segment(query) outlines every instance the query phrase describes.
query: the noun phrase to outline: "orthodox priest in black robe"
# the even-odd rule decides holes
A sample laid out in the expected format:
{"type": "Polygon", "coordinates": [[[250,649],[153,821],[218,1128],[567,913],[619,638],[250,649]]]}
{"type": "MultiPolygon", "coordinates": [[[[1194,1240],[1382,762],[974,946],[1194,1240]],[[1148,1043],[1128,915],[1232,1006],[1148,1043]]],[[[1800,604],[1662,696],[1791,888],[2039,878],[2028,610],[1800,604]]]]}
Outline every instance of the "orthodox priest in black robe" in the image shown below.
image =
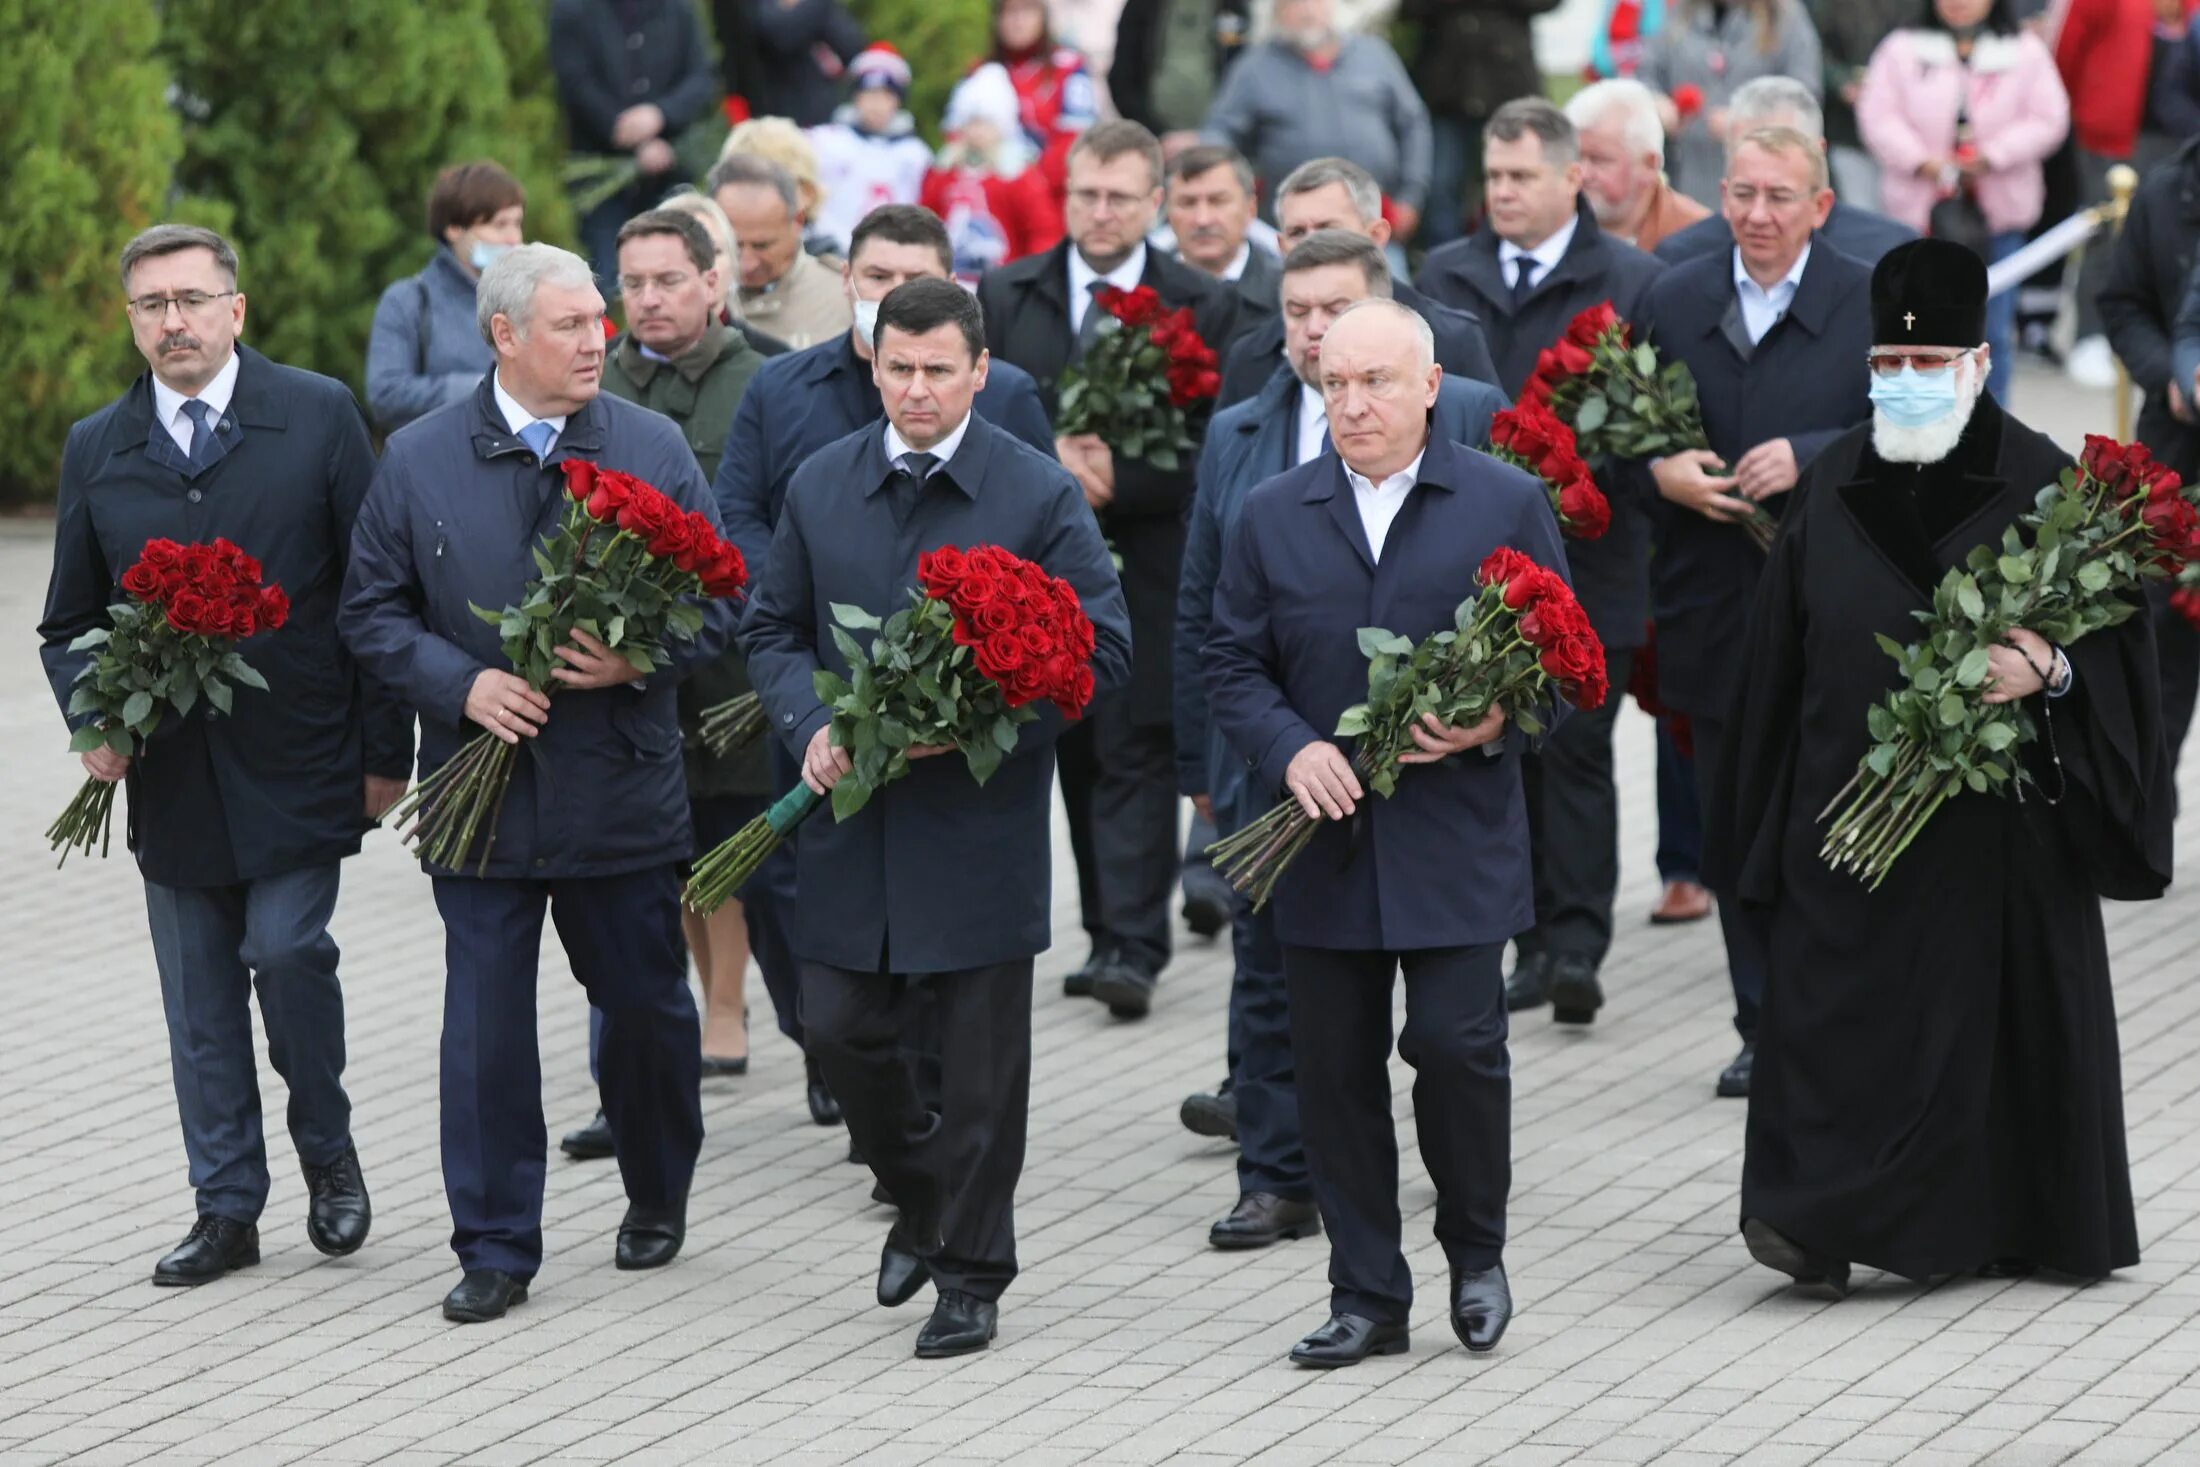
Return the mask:
{"type": "Polygon", "coordinates": [[[1876,891],[1821,860],[1822,818],[1868,750],[1867,708],[1897,685],[1899,671],[1872,634],[1910,642],[1942,576],[2024,514],[2071,460],[1983,393],[1985,268],[1963,247],[1925,239],[1888,254],[1873,276],[1873,420],[1832,443],[1805,473],[1758,592],[1734,720],[1734,758],[1711,803],[1710,860],[1745,901],[1768,907],[1774,941],[1748,1120],[1742,1199],[1743,1236],[1758,1260],[1838,1298],[1854,1264],[1920,1279],[1977,1271],[2006,1276],[2042,1268],[2090,1279],[2138,1261],[2102,900],[2156,898],[2169,880],[2171,788],[2149,619],[2144,614],[2061,649],[2021,628],[1995,653],[1987,697],[2024,700],[2040,736],[2022,748],[2033,786],[1948,800],[1876,891]]]}

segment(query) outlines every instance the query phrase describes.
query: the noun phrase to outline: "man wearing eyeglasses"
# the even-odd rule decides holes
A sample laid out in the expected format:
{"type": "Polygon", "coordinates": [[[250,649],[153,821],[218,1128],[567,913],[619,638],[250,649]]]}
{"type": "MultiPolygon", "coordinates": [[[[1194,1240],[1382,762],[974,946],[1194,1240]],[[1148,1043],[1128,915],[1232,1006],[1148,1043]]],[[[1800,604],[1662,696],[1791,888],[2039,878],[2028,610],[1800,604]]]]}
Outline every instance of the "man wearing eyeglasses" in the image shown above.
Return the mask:
{"type": "Polygon", "coordinates": [[[155,537],[188,544],[226,537],[255,558],[291,601],[288,623],[239,644],[267,689],[237,688],[227,717],[200,708],[168,720],[133,757],[98,749],[81,757],[92,778],[127,782],[129,844],[139,863],[169,1034],[172,1071],[198,1216],[185,1241],[155,1265],[156,1285],[193,1286],[259,1260],[258,1221],[270,1188],[255,1064],[251,996],[256,987],[271,1060],[288,1089],[288,1125],[308,1187],[307,1237],[322,1254],[350,1254],[365,1242],[372,1214],[351,1131],[337,947],[326,929],[339,892],[339,864],[404,788],[413,752],[410,713],[359,675],[335,631],[335,612],[356,516],[375,464],[359,406],[339,382],[277,364],[237,342],[247,316],[234,249],[209,229],[161,224],[132,239],[120,257],[126,316],[149,369],[122,397],[71,428],[59,486],[54,560],[40,633],[44,666],[64,711],[89,654],[72,646],[82,634],[108,625],[120,578],[155,537]]]}
{"type": "Polygon", "coordinates": [[[1743,654],[1728,757],[1708,783],[1707,858],[1714,884],[1760,911],[1772,936],[1772,973],[1750,1101],[1742,1189],[1742,1234],[1753,1257],[1817,1294],[1841,1296],[1853,1265],[1919,1278],[1975,1273],[2006,1279],[2043,1269],[2084,1281],[2139,1261],[2121,1102],[2115,1014],[2099,901],[2159,897],[2170,876],[2171,789],[2150,620],[2141,615],[2060,648],[2021,625],[1988,649],[1983,683],[1961,696],[2021,707],[2038,736],[2017,749],[2032,789],[1963,791],[1945,802],[1877,887],[1820,861],[1821,812],[1839,799],[1868,743],[1867,716],[1894,674],[1880,641],[1911,642],[1945,575],[2003,535],[2071,465],[2066,453],[2004,411],[1986,390],[1986,268],[1969,249],[1930,238],[1895,248],[1877,266],[1870,295],[1872,420],[1838,437],[1813,463],[1767,564],[1743,654]]]}
{"type": "MultiPolygon", "coordinates": [[[[1697,383],[1709,449],[1684,451],[1647,464],[1658,500],[1653,520],[1652,601],[1658,639],[1660,693],[1668,705],[1693,720],[1702,789],[1716,783],[1752,600],[1765,557],[1742,523],[1758,508],[1779,515],[1805,464],[1840,432],[1867,417],[1868,268],[1812,237],[1833,205],[1824,154],[1811,137],[1787,128],[1764,128],[1735,141],[1723,186],[1723,213],[1736,241],[1732,250],[1687,261],[1660,276],[1644,294],[1639,325],[1663,359],[1687,364],[1697,383]]],[[[1716,890],[1743,1049],[1716,1082],[1721,1096],[1747,1096],[1767,960],[1762,920],[1716,890]]]]}

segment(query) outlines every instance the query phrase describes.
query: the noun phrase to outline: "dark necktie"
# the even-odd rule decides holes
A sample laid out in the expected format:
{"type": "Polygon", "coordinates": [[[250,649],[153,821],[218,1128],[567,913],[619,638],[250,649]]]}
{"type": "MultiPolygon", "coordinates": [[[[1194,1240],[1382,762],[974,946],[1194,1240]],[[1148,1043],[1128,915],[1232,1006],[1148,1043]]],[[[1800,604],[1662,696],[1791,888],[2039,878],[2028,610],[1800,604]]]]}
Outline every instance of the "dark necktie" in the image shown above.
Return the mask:
{"type": "Polygon", "coordinates": [[[1075,354],[1078,359],[1082,358],[1101,334],[1108,315],[1098,302],[1099,292],[1109,287],[1106,280],[1095,280],[1086,287],[1089,297],[1083,318],[1077,333],[1075,354]]]}
{"type": "Polygon", "coordinates": [[[1512,292],[1512,309],[1517,313],[1527,302],[1532,292],[1538,265],[1532,257],[1521,255],[1515,259],[1515,276],[1512,292]]]}
{"type": "Polygon", "coordinates": [[[893,507],[898,527],[907,525],[921,496],[924,482],[939,461],[938,456],[930,452],[912,451],[902,456],[897,465],[897,475],[893,489],[893,507]]]}
{"type": "Polygon", "coordinates": [[[191,423],[193,431],[187,457],[194,470],[204,470],[220,458],[225,451],[214,429],[214,422],[209,405],[195,397],[182,403],[182,410],[191,423]]]}

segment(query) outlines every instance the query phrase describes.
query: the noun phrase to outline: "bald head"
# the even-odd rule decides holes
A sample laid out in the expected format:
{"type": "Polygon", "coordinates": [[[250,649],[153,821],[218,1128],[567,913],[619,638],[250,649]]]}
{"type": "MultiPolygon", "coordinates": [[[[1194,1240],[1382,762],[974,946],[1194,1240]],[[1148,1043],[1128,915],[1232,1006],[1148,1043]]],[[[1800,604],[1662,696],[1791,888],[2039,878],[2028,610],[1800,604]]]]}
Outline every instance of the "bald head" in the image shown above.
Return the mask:
{"type": "Polygon", "coordinates": [[[1414,311],[1391,300],[1371,298],[1351,306],[1336,318],[1323,340],[1319,362],[1320,380],[1334,445],[1349,468],[1377,482],[1409,466],[1426,448],[1429,418],[1443,373],[1435,363],[1433,335],[1427,323],[1414,311]]]}

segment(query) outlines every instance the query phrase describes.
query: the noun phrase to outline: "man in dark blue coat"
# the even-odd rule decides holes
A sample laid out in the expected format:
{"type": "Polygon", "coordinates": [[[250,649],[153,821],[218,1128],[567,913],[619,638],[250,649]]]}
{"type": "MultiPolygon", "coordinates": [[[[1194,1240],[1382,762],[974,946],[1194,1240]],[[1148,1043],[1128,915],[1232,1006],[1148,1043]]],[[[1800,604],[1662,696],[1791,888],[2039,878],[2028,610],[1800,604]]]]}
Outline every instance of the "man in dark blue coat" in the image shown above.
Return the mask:
{"type": "MultiPolygon", "coordinates": [[[[1170,469],[1117,455],[1097,434],[1058,437],[1056,451],[1077,480],[1116,554],[1137,644],[1129,687],[1099,703],[1062,741],[1058,756],[1084,926],[1093,946],[1087,964],[1064,979],[1066,994],[1093,996],[1119,1018],[1144,1017],[1173,948],[1169,905],[1181,863],[1178,801],[1172,770],[1170,640],[1193,467],[1187,460],[1170,469]]],[[[1096,303],[1100,289],[1152,288],[1169,307],[1191,309],[1200,338],[1217,349],[1233,332],[1234,300],[1231,288],[1145,244],[1162,201],[1163,158],[1158,141],[1137,123],[1111,120],[1084,132],[1070,151],[1066,240],[1056,248],[989,271],[978,286],[991,355],[1024,367],[1037,379],[1050,416],[1056,413],[1062,374],[1111,323],[1096,303]]]]}
{"type": "Polygon", "coordinates": [[[635,475],[716,524],[716,511],[687,442],[669,419],[601,392],[603,304],[584,262],[563,250],[530,243],[490,265],[478,285],[479,317],[498,362],[472,399],[437,410],[392,437],[360,516],[341,617],[344,638],[369,671],[401,692],[421,714],[423,773],[432,773],[481,728],[518,749],[484,866],[430,870],[446,934],[446,991],[441,1064],[441,1158],[463,1278],[444,1300],[445,1317],[462,1323],[496,1318],[524,1298],[541,1259],[545,1146],[535,1014],[541,924],[549,911],[588,1000],[603,1014],[599,1085],[629,1203],[614,1258],[626,1270],[668,1264],[683,1243],[686,1197],[701,1139],[699,1020],[688,985],[679,913],[679,863],[693,852],[675,697],[680,677],[727,646],[735,613],[727,602],[707,602],[697,637],[671,643],[669,662],[644,677],[628,659],[581,631],[558,654],[553,700],[508,669],[497,630],[472,611],[517,603],[535,573],[531,553],[563,516],[563,462],[578,458],[635,475]]]}
{"type": "MultiPolygon", "coordinates": [[[[801,892],[794,923],[806,1033],[864,1157],[901,1211],[882,1253],[877,1296],[889,1308],[907,1301],[930,1276],[939,1293],[915,1346],[921,1359],[984,1349],[996,1333],[999,1297],[1016,1274],[1012,1208],[1026,1141],[1033,957],[1049,946],[1051,783],[1060,716],[1050,711],[1031,724],[987,784],[974,784],[961,758],[920,758],[846,821],[815,817],[797,847],[801,892]],[[935,994],[947,1084],[937,1113],[922,1103],[899,1051],[907,995],[918,981],[935,994]]],[[[875,341],[886,418],[818,452],[796,476],[743,627],[742,643],[770,724],[803,760],[803,780],[822,795],[852,767],[814,687],[818,670],[851,674],[829,635],[835,602],[886,616],[906,605],[921,554],[941,546],[1000,545],[1074,586],[1096,630],[1091,668],[1098,690],[1122,686],[1131,655],[1128,618],[1106,546],[1073,480],[1052,458],[1026,447],[970,410],[989,368],[978,304],[952,281],[924,279],[899,287],[881,303],[875,341]]]]}
{"type": "MultiPolygon", "coordinates": [[[[1656,494],[1653,581],[1660,693],[1667,706],[1693,720],[1701,790],[1717,789],[1728,708],[1735,694],[1752,600],[1766,557],[1736,521],[1759,505],[1776,514],[1805,464],[1844,430],[1869,417],[1870,269],[1812,237],[1832,203],[1823,151],[1804,133],[1779,128],[1754,131],[1734,144],[1723,189],[1725,214],[1740,242],[1734,251],[1677,265],[1650,286],[1640,312],[1642,335],[1665,359],[1686,363],[1695,378],[1710,449],[1680,452],[1647,465],[1656,494]]],[[[1722,893],[1718,902],[1743,1049],[1717,1082],[1721,1096],[1747,1095],[1768,952],[1761,916],[1722,893]]]]}
{"type": "MultiPolygon", "coordinates": [[[[1257,786],[1209,718],[1202,651],[1212,627],[1213,594],[1229,534],[1252,487],[1331,452],[1319,375],[1321,342],[1336,317],[1363,299],[1389,297],[1393,279],[1381,248],[1360,234],[1336,229],[1309,235],[1284,262],[1280,298],[1287,358],[1261,393],[1216,415],[1203,446],[1178,599],[1174,668],[1178,787],[1227,834],[1240,829],[1264,812],[1270,792],[1257,786]]],[[[1260,1247],[1319,1228],[1300,1132],[1298,1097],[1291,1061],[1288,1002],[1271,912],[1251,910],[1239,899],[1233,920],[1234,969],[1229,1006],[1227,1082],[1216,1094],[1188,1097],[1181,1112],[1188,1126],[1207,1134],[1202,1117],[1224,1115],[1239,1144],[1238,1202],[1209,1232],[1212,1245],[1227,1249],[1260,1247]]],[[[1430,431],[1445,441],[1485,447],[1491,418],[1507,404],[1494,387],[1446,375],[1439,384],[1430,431]]]]}
{"type": "MultiPolygon", "coordinates": [[[[1516,398],[1543,351],[1556,344],[1578,312],[1608,301],[1624,320],[1634,318],[1642,293],[1664,268],[1656,260],[1604,234],[1583,195],[1579,143],[1568,116],[1543,98],[1526,98],[1501,105],[1483,131],[1487,228],[1430,254],[1421,278],[1423,287],[1438,298],[1475,311],[1485,323],[1506,395],[1516,398]]],[[[1611,738],[1621,699],[1611,698],[1599,709],[1575,715],[1524,764],[1534,850],[1538,921],[1520,940],[1517,966],[1508,980],[1507,1007],[1516,1012],[1550,1003],[1559,1023],[1589,1023],[1604,1001],[1598,971],[1610,948],[1619,871],[1619,812],[1611,738]]],[[[1647,621],[1648,518],[1633,498],[1640,484],[1631,474],[1599,473],[1611,504],[1611,523],[1601,537],[1566,541],[1577,596],[1606,650],[1609,685],[1624,688],[1647,621]]]]}
{"type": "Polygon", "coordinates": [[[1367,301],[1346,311],[1323,339],[1320,373],[1337,450],[1258,486],[1245,501],[1223,562],[1207,649],[1211,716],[1265,793],[1284,791],[1322,825],[1275,890],[1296,1073],[1311,1103],[1300,1114],[1316,1201],[1331,1238],[1332,1317],[1292,1351],[1298,1364],[1325,1369],[1406,1350],[1413,1277],[1403,1255],[1389,1081],[1393,979],[1402,966],[1408,995],[1398,1051],[1416,1070],[1415,1109],[1421,1151],[1438,1194],[1436,1233],[1453,1271],[1449,1315],[1468,1350],[1493,1349],[1512,1314],[1501,1254],[1510,1174],[1509,1075],[1502,973],[1503,945],[1534,920],[1528,837],[1516,739],[1505,738],[1503,708],[1469,729],[1425,721],[1395,799],[1365,801],[1349,757],[1329,739],[1344,709],[1365,699],[1369,664],[1358,648],[1358,629],[1377,625],[1416,641],[1453,624],[1456,605],[1476,594],[1475,567],[1503,544],[1563,573],[1563,548],[1540,481],[1429,433],[1439,375],[1425,321],[1394,302],[1367,301]]]}
{"type": "Polygon", "coordinates": [[[372,1216],[351,1133],[337,947],[326,930],[339,890],[339,862],[402,791],[411,759],[411,721],[402,706],[361,679],[336,637],[335,614],[355,517],[374,464],[358,406],[338,382],[278,365],[235,343],[246,314],[233,248],[211,230],[162,224],[125,247],[121,271],[134,337],[150,368],[122,397],[72,427],[63,456],[51,577],[40,629],[42,663],[65,713],[90,653],[70,650],[78,636],[106,626],[121,578],[155,537],[188,544],[226,537],[262,563],[265,579],[291,598],[287,624],[244,640],[239,650],[269,686],[235,689],[229,717],[200,710],[164,723],[134,759],[103,749],[81,756],[89,774],[106,782],[127,779],[127,838],[143,877],[197,1218],[184,1243],[156,1264],[155,1284],[194,1285],[259,1259],[257,1223],[270,1188],[255,1067],[250,995],[256,984],[272,1062],[290,1091],[288,1122],[309,1189],[308,1237],[324,1254],[351,1253],[365,1241],[372,1216]]]}
{"type": "MultiPolygon", "coordinates": [[[[1297,167],[1277,187],[1276,213],[1280,246],[1287,251],[1314,232],[1338,228],[1365,235],[1380,248],[1391,241],[1391,224],[1383,217],[1381,191],[1372,175],[1359,164],[1343,158],[1317,158],[1297,167]]],[[[1498,375],[1483,325],[1473,313],[1435,299],[1401,279],[1395,283],[1392,298],[1416,311],[1430,325],[1436,345],[1437,362],[1448,376],[1494,384],[1498,375]]],[[[1245,400],[1265,386],[1283,355],[1282,324],[1272,316],[1242,328],[1224,355],[1218,410],[1245,400]]]]}
{"type": "MultiPolygon", "coordinates": [[[[744,393],[715,475],[714,492],[727,532],[753,569],[764,566],[788,488],[797,470],[817,451],[880,419],[883,399],[873,379],[871,335],[879,304],[890,291],[911,279],[951,277],[952,248],[943,224],[931,211],[915,205],[884,205],[867,214],[854,229],[844,276],[858,324],[844,337],[770,359],[759,369],[744,393]]],[[[758,928],[773,944],[758,956],[783,1034],[803,1045],[792,950],[785,946],[786,915],[794,906],[797,837],[770,858],[741,893],[751,910],[774,911],[774,920],[758,928]]],[[[1007,362],[995,360],[973,404],[976,413],[1042,453],[1052,454],[1053,432],[1032,377],[1007,362]]],[[[922,1016],[915,1021],[908,1041],[926,1094],[937,1098],[937,1044],[922,1016]]],[[[812,1060],[807,1087],[814,1121],[835,1125],[840,1113],[812,1060]]],[[[797,777],[798,764],[782,750],[774,760],[782,787],[797,777]]]]}
{"type": "MultiPolygon", "coordinates": [[[[1774,76],[1760,78],[1736,90],[1727,111],[1727,137],[1737,139],[1762,128],[1789,128],[1816,140],[1821,153],[1825,148],[1823,110],[1808,88],[1794,78],[1774,76]]],[[[1913,230],[1887,217],[1837,200],[1818,227],[1817,236],[1821,242],[1869,267],[1896,246],[1917,237],[1913,230]]],[[[1715,211],[1708,217],[1663,239],[1653,251],[1662,262],[1677,264],[1707,256],[1727,256],[1735,246],[1734,229],[1722,211],[1715,211]]]]}

